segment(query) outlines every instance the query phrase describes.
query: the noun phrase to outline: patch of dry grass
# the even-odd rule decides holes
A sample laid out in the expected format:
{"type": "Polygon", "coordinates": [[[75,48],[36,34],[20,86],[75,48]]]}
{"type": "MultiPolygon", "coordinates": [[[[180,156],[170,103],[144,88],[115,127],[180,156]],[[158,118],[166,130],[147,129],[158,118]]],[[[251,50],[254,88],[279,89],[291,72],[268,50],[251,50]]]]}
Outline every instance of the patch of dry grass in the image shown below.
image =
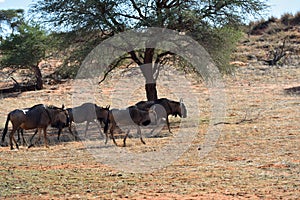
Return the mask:
{"type": "MultiPolygon", "coordinates": [[[[178,160],[164,168],[151,173],[132,173],[119,171],[96,160],[81,142],[76,142],[66,136],[68,131],[64,130],[65,142],[52,141],[50,149],[45,149],[43,145],[34,147],[30,149],[22,148],[17,152],[9,150],[9,147],[0,147],[0,197],[10,199],[60,199],[64,198],[71,199],[126,199],[248,199],[297,199],[300,195],[300,134],[299,96],[288,95],[284,93],[284,88],[298,86],[300,74],[299,68],[282,68],[266,69],[261,66],[239,67],[234,77],[225,77],[227,101],[227,114],[223,121],[234,123],[242,119],[247,112],[247,118],[256,120],[239,124],[225,124],[217,144],[208,155],[200,159],[198,148],[203,142],[209,123],[209,102],[205,100],[208,96],[205,88],[202,84],[193,85],[194,91],[205,97],[200,100],[201,117],[199,133],[188,150],[178,160]]],[[[38,102],[46,102],[50,104],[62,104],[71,105],[71,81],[55,87],[35,92],[25,92],[15,97],[9,95],[0,99],[0,122],[4,125],[6,115],[10,110],[20,107],[26,107],[38,102]]],[[[142,145],[137,138],[127,138],[128,151],[137,152],[154,151],[165,145],[172,135],[165,134],[160,138],[145,138],[146,146],[142,145]]],[[[91,127],[90,134],[95,134],[94,139],[104,143],[102,139],[97,136],[96,128],[91,127]]],[[[176,133],[178,119],[172,119],[171,125],[176,133]]],[[[106,91],[114,91],[108,86],[106,91]]],[[[55,134],[49,138],[56,138],[55,134]]]]}

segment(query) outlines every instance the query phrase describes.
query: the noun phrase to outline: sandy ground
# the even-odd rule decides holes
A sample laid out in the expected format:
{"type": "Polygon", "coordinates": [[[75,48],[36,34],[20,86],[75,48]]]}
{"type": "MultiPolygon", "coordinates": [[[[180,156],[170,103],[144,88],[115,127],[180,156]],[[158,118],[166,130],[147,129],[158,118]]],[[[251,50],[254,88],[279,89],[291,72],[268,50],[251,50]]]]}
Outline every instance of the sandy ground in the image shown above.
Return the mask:
{"type": "MultiPolygon", "coordinates": [[[[44,148],[43,143],[32,148],[21,147],[20,151],[10,151],[8,146],[0,147],[0,197],[11,199],[151,199],[298,199],[300,195],[300,95],[285,94],[284,89],[300,85],[300,69],[295,67],[270,68],[265,66],[241,66],[233,76],[224,76],[226,98],[220,100],[212,99],[211,92],[204,84],[195,81],[190,77],[184,76],[191,83],[187,86],[175,77],[183,75],[174,71],[165,73],[158,87],[159,95],[176,100],[182,96],[187,105],[189,117],[180,122],[180,118],[171,118],[172,135],[165,128],[154,137],[144,134],[146,145],[141,144],[135,135],[127,140],[128,148],[114,147],[111,141],[106,146],[95,125],[91,125],[88,138],[83,138],[82,142],[74,141],[66,129],[60,142],[56,140],[56,130],[49,128],[50,149],[44,148]],[[166,151],[163,155],[158,153],[157,161],[163,160],[162,165],[151,172],[151,162],[145,167],[139,157],[133,162],[117,156],[139,154],[147,156],[154,152],[161,152],[171,142],[174,151],[185,149],[182,153],[177,153],[172,162],[167,159],[173,155],[171,151],[166,151]],[[221,130],[214,143],[210,143],[206,153],[204,153],[208,132],[211,128],[221,130]],[[214,101],[221,102],[226,111],[226,115],[214,115],[212,111],[214,101]],[[110,164],[94,154],[101,152],[107,153],[116,163],[110,164]],[[181,130],[191,133],[192,137],[186,136],[176,144],[181,130]],[[191,111],[196,107],[200,112],[199,116],[191,111]],[[145,170],[139,172],[135,167],[145,170]],[[213,121],[220,124],[213,125],[213,121]]],[[[84,89],[84,95],[76,89],[77,83],[71,80],[59,85],[46,86],[44,90],[16,94],[2,95],[0,99],[0,127],[3,129],[8,112],[14,109],[27,107],[40,103],[59,105],[64,104],[69,108],[83,101],[91,100],[102,106],[123,107],[144,99],[143,83],[133,70],[122,75],[118,74],[98,87],[84,89]]],[[[26,131],[25,136],[29,137],[33,131],[26,131]]],[[[77,129],[82,130],[84,126],[77,125],[77,129]]],[[[116,141],[121,145],[121,138],[116,141]]]]}

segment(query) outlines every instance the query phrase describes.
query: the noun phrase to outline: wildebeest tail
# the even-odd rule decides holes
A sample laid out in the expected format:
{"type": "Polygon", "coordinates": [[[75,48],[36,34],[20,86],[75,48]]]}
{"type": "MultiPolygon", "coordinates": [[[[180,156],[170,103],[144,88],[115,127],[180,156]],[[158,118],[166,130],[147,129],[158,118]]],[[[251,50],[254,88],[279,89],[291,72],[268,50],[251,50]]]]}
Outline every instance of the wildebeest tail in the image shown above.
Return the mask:
{"type": "Polygon", "coordinates": [[[2,141],[1,139],[2,143],[3,143],[5,139],[5,137],[8,131],[8,124],[10,120],[10,112],[7,117],[6,124],[5,122],[5,127],[2,134],[2,141]]]}

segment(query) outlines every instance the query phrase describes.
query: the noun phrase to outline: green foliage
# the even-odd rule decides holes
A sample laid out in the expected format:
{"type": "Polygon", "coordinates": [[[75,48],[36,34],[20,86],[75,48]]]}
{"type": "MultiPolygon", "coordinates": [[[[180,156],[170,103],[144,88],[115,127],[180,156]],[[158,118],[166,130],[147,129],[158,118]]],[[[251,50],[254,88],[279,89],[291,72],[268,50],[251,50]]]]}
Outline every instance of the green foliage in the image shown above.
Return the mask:
{"type": "MultiPolygon", "coordinates": [[[[266,5],[264,0],[251,0],[247,1],[241,0],[215,1],[200,0],[191,0],[189,1],[181,0],[87,0],[46,0],[38,0],[31,11],[39,14],[44,17],[44,22],[50,22],[52,26],[59,27],[72,32],[81,31],[91,32],[92,31],[101,31],[102,35],[106,35],[110,36],[127,30],[151,27],[162,27],[187,33],[204,45],[212,55],[218,66],[222,71],[229,71],[225,69],[231,53],[239,34],[234,28],[250,15],[255,15],[265,10],[266,5]]],[[[147,55],[148,51],[144,50],[144,55],[136,59],[138,52],[130,54],[135,63],[150,63],[147,55]]],[[[74,51],[74,57],[79,64],[86,54],[86,50],[81,47],[76,47],[78,51],[74,51]]],[[[85,46],[90,45],[87,40],[85,46]]],[[[152,61],[156,61],[154,57],[152,61]]]]}
{"type": "Polygon", "coordinates": [[[97,31],[71,31],[73,32],[61,33],[54,33],[49,36],[52,42],[48,44],[51,46],[51,51],[59,52],[60,55],[53,55],[63,60],[62,66],[57,69],[55,73],[63,78],[75,78],[77,72],[80,67],[83,60],[91,51],[94,48],[106,37],[101,37],[101,32],[97,31]]]}
{"type": "Polygon", "coordinates": [[[229,27],[224,27],[220,28],[217,28],[211,31],[213,32],[211,40],[212,40],[212,46],[209,47],[208,50],[210,53],[217,66],[218,66],[220,71],[226,73],[230,73],[233,69],[231,65],[229,63],[231,59],[231,56],[237,45],[238,41],[242,36],[242,32],[236,29],[229,27]]]}
{"type": "Polygon", "coordinates": [[[2,38],[3,31],[3,27],[1,25],[3,24],[7,25],[14,30],[15,29],[22,23],[24,10],[20,9],[14,10],[16,9],[11,9],[7,10],[0,10],[0,36],[2,38]]]}
{"type": "Polygon", "coordinates": [[[37,25],[31,25],[24,23],[18,27],[18,32],[11,35],[1,42],[0,49],[2,55],[1,59],[1,63],[2,67],[21,67],[28,68],[37,65],[41,60],[41,59],[45,57],[45,53],[47,48],[47,37],[45,32],[37,25]]]}
{"type": "Polygon", "coordinates": [[[242,36],[242,31],[239,30],[230,26],[218,27],[214,28],[209,26],[204,26],[198,28],[197,32],[192,33],[194,38],[197,38],[197,40],[210,54],[215,63],[218,67],[220,71],[224,73],[230,73],[233,69],[231,65],[229,65],[230,59],[232,54],[236,47],[237,43],[242,36]]]}

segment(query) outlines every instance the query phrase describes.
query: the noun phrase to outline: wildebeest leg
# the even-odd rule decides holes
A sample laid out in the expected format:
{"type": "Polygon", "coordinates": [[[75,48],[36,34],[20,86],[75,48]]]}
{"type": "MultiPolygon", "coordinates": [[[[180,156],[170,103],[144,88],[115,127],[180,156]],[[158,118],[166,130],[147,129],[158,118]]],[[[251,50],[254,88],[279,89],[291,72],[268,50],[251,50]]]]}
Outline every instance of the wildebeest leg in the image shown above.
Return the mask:
{"type": "Polygon", "coordinates": [[[157,128],[158,127],[154,127],[150,132],[150,135],[154,134],[153,133],[157,128]]]}
{"type": "MultiPolygon", "coordinates": [[[[73,135],[73,133],[71,127],[71,122],[68,128],[70,133],[73,135]]],[[[75,128],[74,127],[74,129],[75,129],[75,128]]]]}
{"type": "Polygon", "coordinates": [[[21,144],[21,138],[22,136],[22,143],[24,146],[25,142],[25,141],[23,133],[23,129],[21,128],[20,127],[17,131],[18,138],[17,141],[18,144],[21,144]],[[20,135],[21,132],[21,136],[20,135]]]}
{"type": "Polygon", "coordinates": [[[49,148],[48,144],[47,135],[47,130],[46,132],[47,127],[45,127],[44,129],[43,127],[44,137],[44,143],[46,148],[49,148]]]}
{"type": "Polygon", "coordinates": [[[88,127],[90,122],[88,121],[87,120],[85,131],[85,138],[87,133],[88,127]]]}
{"type": "Polygon", "coordinates": [[[113,130],[110,131],[110,132],[112,140],[113,140],[113,143],[117,146],[118,146],[116,142],[114,137],[113,130]]]}
{"type": "MultiPolygon", "coordinates": [[[[29,139],[30,145],[29,144],[28,148],[31,148],[33,145],[32,141],[35,135],[38,133],[39,129],[36,129],[34,134],[31,136],[30,141],[29,139]]],[[[39,138],[38,141],[40,138],[40,132],[39,134],[39,138]]]]}
{"type": "Polygon", "coordinates": [[[79,140],[78,133],[76,129],[76,125],[74,124],[73,128],[74,126],[74,134],[72,130],[71,124],[70,123],[69,130],[72,135],[74,135],[75,139],[76,141],[76,139],[79,140]]]}
{"type": "Polygon", "coordinates": [[[108,135],[106,131],[105,134],[105,138],[106,136],[105,140],[105,144],[107,144],[108,140],[108,135]]]}
{"type": "Polygon", "coordinates": [[[170,125],[169,120],[167,115],[166,120],[167,126],[170,134],[171,132],[172,134],[170,127],[170,125]]]}
{"type": "Polygon", "coordinates": [[[117,146],[117,144],[114,137],[113,132],[115,130],[116,126],[111,123],[108,125],[108,128],[105,132],[104,130],[106,138],[105,143],[106,145],[108,141],[108,135],[107,131],[109,130],[110,132],[111,138],[116,146],[117,146]]]}
{"type": "Polygon", "coordinates": [[[100,132],[100,136],[103,137],[103,133],[101,129],[101,122],[99,121],[93,121],[97,126],[100,132]],[[100,122],[100,126],[99,124],[100,122]]]}
{"type": "Polygon", "coordinates": [[[14,129],[13,129],[10,134],[9,136],[10,142],[10,146],[11,148],[9,149],[13,150],[14,149],[13,146],[13,141],[16,145],[16,148],[19,149],[18,143],[17,142],[15,138],[14,139],[14,134],[16,130],[14,129]]]}
{"type": "Polygon", "coordinates": [[[22,129],[18,129],[18,142],[19,144],[21,139],[20,138],[20,134],[21,132],[22,141],[22,145],[27,145],[27,143],[24,137],[24,130],[22,129]]]}
{"type": "Polygon", "coordinates": [[[137,127],[137,132],[139,136],[140,134],[140,139],[143,144],[146,144],[143,139],[142,137],[141,130],[139,126],[135,126],[137,127]]]}
{"type": "Polygon", "coordinates": [[[77,137],[77,132],[74,125],[74,128],[75,132],[74,134],[71,128],[71,123],[68,128],[70,133],[75,139],[76,141],[79,140],[78,135],[77,137]]]}
{"type": "Polygon", "coordinates": [[[59,128],[58,133],[57,141],[58,140],[59,142],[60,138],[60,135],[62,131],[62,128],[59,128]]]}
{"type": "Polygon", "coordinates": [[[18,138],[17,141],[19,144],[21,139],[20,136],[20,131],[23,130],[19,128],[17,131],[18,138]]]}
{"type": "Polygon", "coordinates": [[[130,130],[131,129],[128,129],[123,140],[123,147],[126,147],[126,140],[129,134],[130,130]]]}
{"type": "Polygon", "coordinates": [[[107,134],[108,130],[111,130],[112,126],[112,124],[109,124],[107,128],[106,130],[106,128],[104,129],[105,137],[106,137],[105,140],[105,144],[107,144],[108,140],[108,132],[107,134]]]}

